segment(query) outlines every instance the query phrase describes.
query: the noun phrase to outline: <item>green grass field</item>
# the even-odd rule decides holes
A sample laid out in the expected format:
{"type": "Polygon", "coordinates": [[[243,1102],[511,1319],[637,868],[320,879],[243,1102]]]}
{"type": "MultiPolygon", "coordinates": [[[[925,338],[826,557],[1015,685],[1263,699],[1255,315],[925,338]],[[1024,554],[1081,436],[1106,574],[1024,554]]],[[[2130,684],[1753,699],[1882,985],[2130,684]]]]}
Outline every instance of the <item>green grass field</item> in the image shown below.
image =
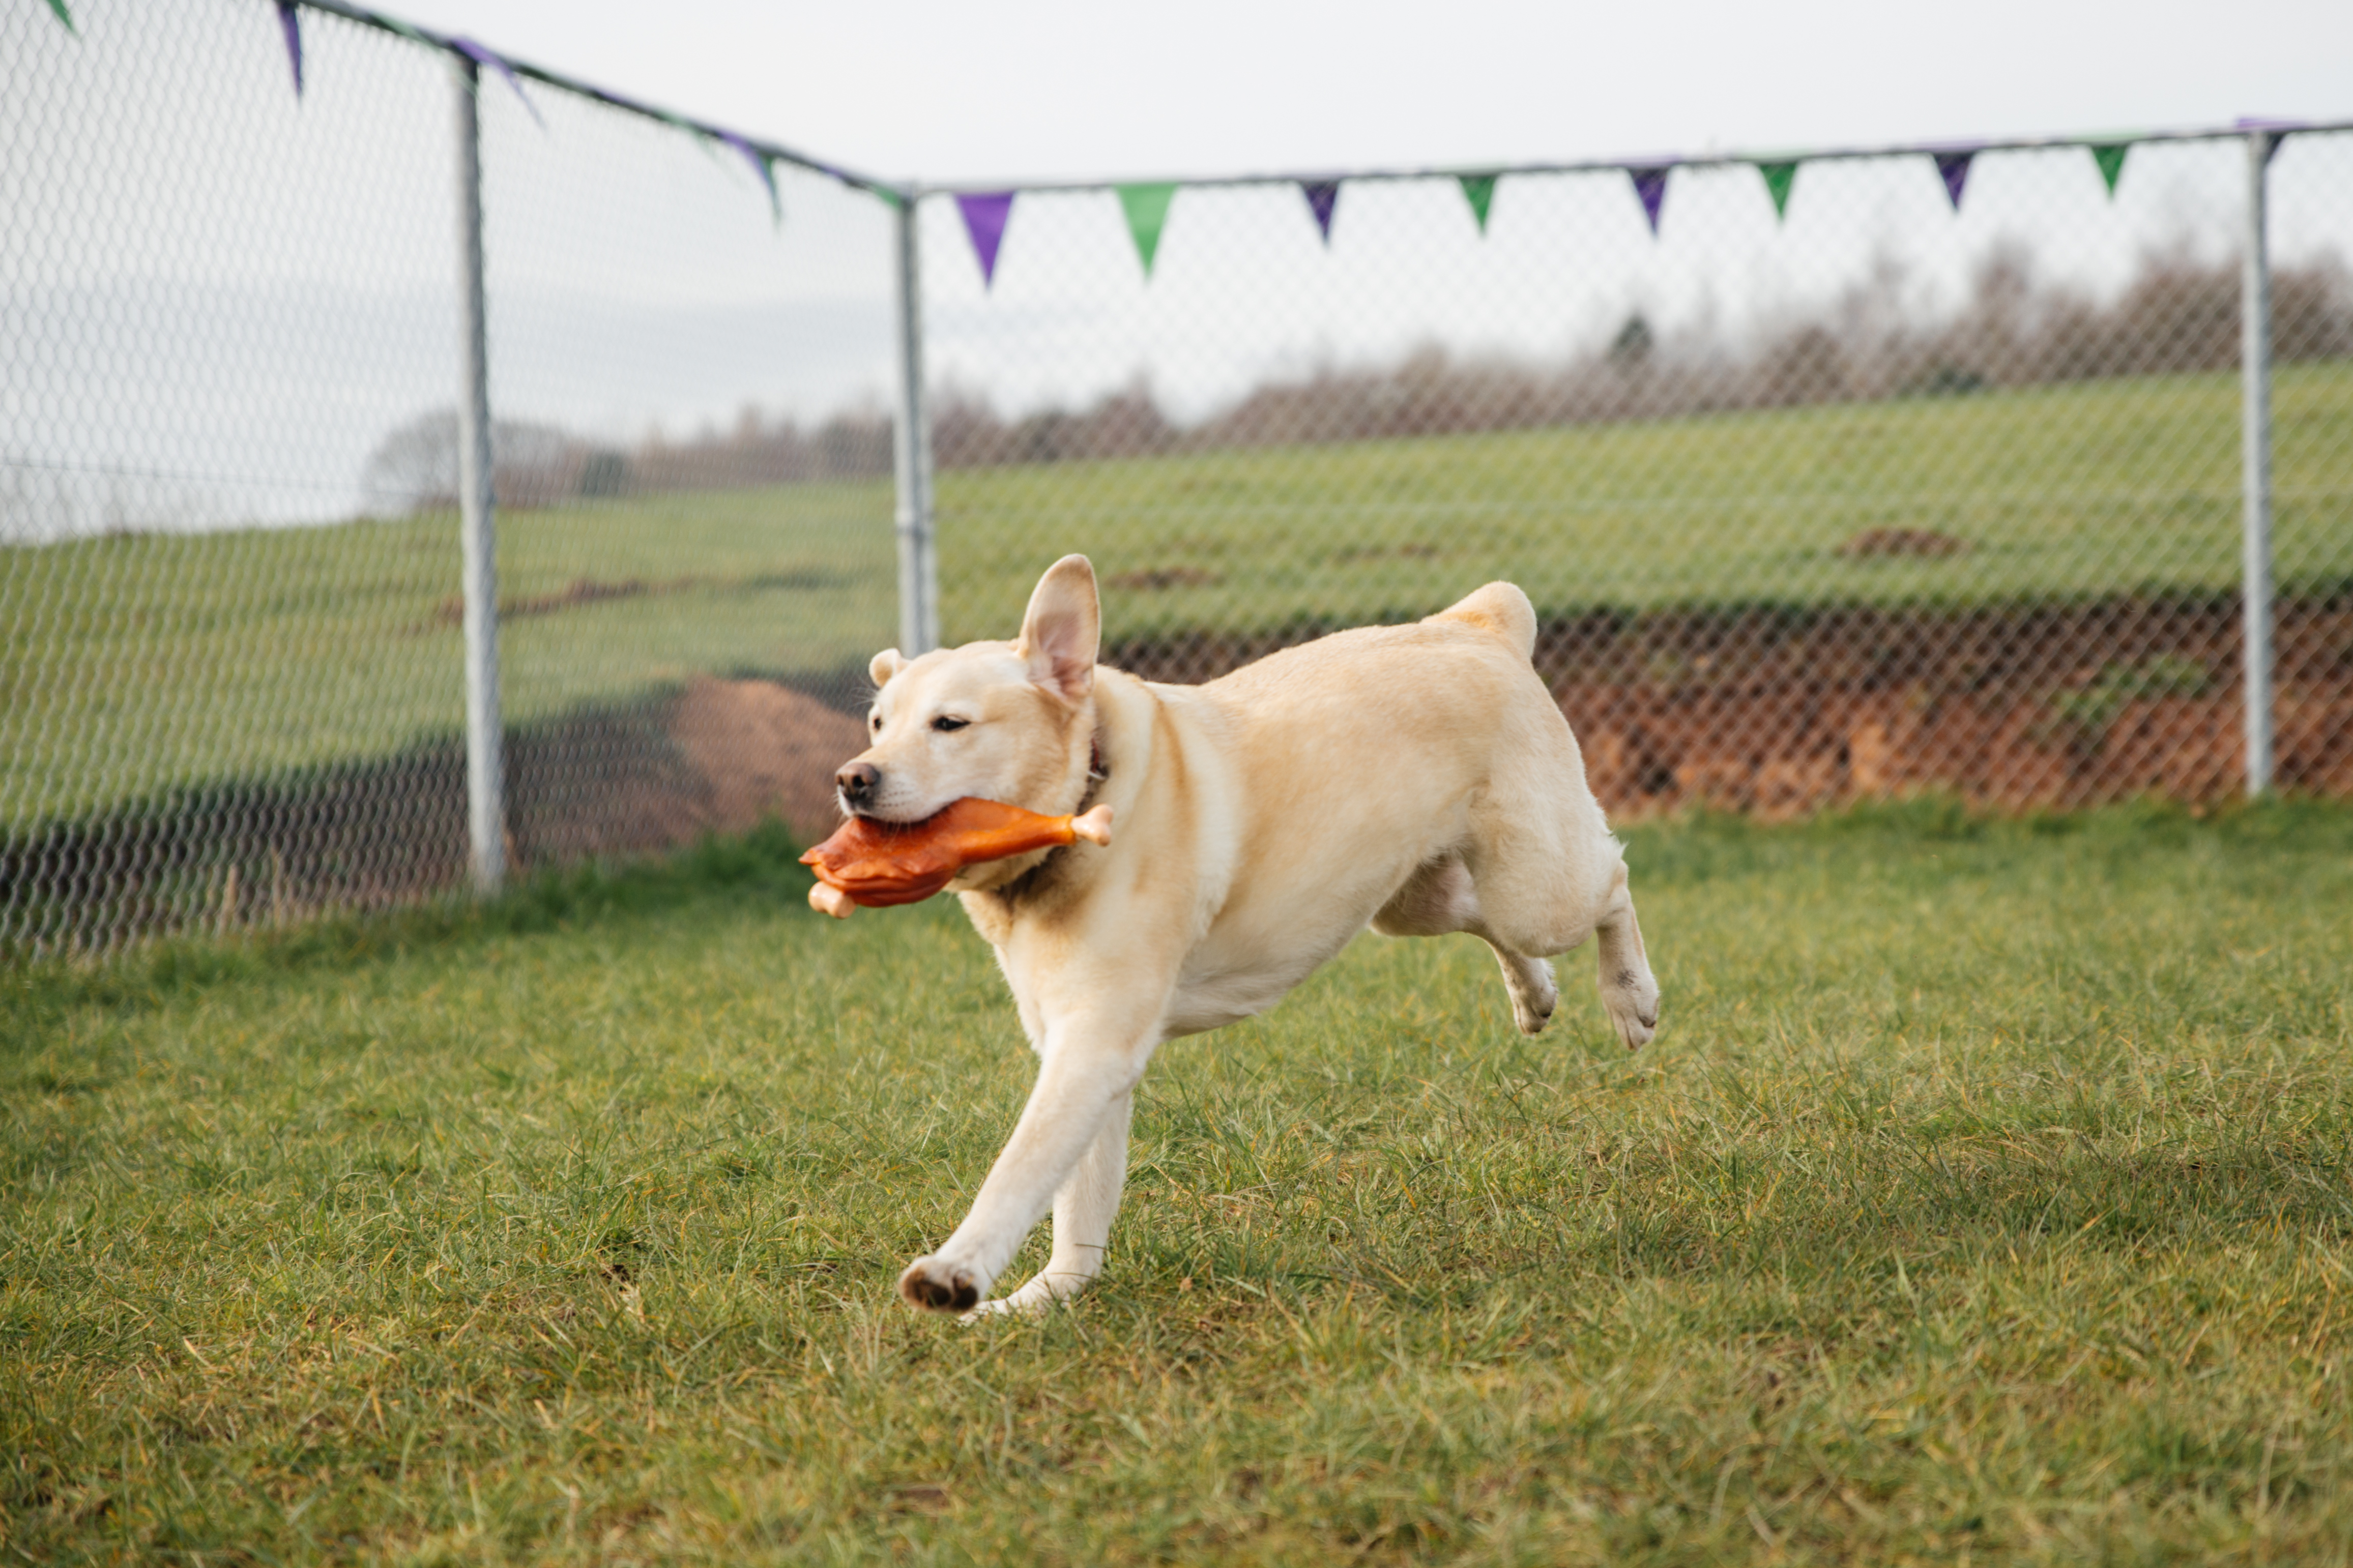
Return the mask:
{"type": "MultiPolygon", "coordinates": [[[[2232,587],[2239,554],[2239,391],[2232,376],[2113,381],[1975,395],[1491,435],[948,472],[939,481],[942,616],[950,640],[1010,634],[1039,570],[1067,550],[1090,552],[1107,578],[1106,629],[1114,639],[1203,627],[1239,631],[1426,613],[1495,575],[1520,581],[1547,612],[1737,602],[1940,604],[2232,587]],[[1846,559],[1837,546],[1865,528],[1937,529],[1968,546],[1942,559],[1846,559]]],[[[182,784],[385,754],[462,725],[456,523],[445,516],[334,527],[0,549],[0,832],[91,811],[182,784]]],[[[502,516],[502,596],[525,607],[502,632],[507,712],[519,722],[674,683],[697,671],[818,671],[855,666],[897,637],[891,493],[881,483],[681,495],[502,516]],[[641,593],[562,603],[580,581],[641,593]]],[[[2353,579],[2353,365],[2284,367],[2276,381],[2279,575],[2284,587],[2353,579]]]]}
{"type": "Polygon", "coordinates": [[[2353,810],[2273,806],[2200,822],[2152,808],[1989,825],[1929,805],[1772,830],[1692,819],[1630,834],[1637,890],[1667,1000],[1662,1039],[1630,1059],[1609,1039],[1579,954],[1555,1032],[1523,1039],[1476,943],[1362,941],[1266,1020],[1167,1047],[1140,1091],[1129,1197],[1100,1290],[1047,1321],[962,1327],[896,1305],[895,1270],[949,1230],[1011,1121],[1031,1071],[988,955],[952,908],[815,918],[780,840],[712,847],[670,868],[544,881],[477,914],[448,910],[0,974],[0,1556],[32,1563],[1047,1563],[2345,1562],[2353,1533],[2353,810]]]}

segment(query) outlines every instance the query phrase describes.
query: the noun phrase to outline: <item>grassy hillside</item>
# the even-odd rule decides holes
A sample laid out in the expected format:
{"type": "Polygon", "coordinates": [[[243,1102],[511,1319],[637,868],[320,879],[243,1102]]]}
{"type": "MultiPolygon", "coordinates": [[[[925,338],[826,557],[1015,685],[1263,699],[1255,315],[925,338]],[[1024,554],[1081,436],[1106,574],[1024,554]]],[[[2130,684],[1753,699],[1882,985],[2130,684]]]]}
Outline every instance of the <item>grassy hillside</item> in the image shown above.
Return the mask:
{"type": "MultiPolygon", "coordinates": [[[[1630,425],[947,473],[939,480],[943,616],[951,639],[1009,634],[1041,565],[1070,549],[1091,552],[1107,577],[1110,634],[1352,622],[1430,610],[1493,575],[1520,580],[1547,610],[1749,601],[1926,603],[2229,586],[2236,581],[2239,498],[2237,382],[2230,377],[2176,377],[1630,425]],[[1966,548],[1945,558],[1847,559],[1837,547],[1872,528],[1936,530],[1966,548]]],[[[326,528],[0,549],[0,831],[182,784],[377,754],[461,724],[455,520],[446,516],[326,528]]],[[[507,712],[520,721],[707,671],[822,669],[856,662],[897,636],[890,493],[881,483],[674,496],[506,515],[501,521],[507,712]]],[[[2278,377],[2278,556],[2284,582],[2353,578],[2353,366],[2284,369],[2278,377]]]]}
{"type": "Polygon", "coordinates": [[[2273,808],[2209,822],[2127,811],[1989,826],[1915,808],[1772,831],[1703,820],[1631,834],[1634,882],[1665,995],[1661,1039],[1630,1058],[1609,1037],[1580,952],[1551,1034],[1516,1036],[1490,959],[1473,941],[1361,942],[1266,1020],[1166,1047],[1139,1089],[1128,1195],[1098,1292],[1047,1321],[960,1327],[898,1306],[894,1274],[954,1226],[1017,1113],[1033,1070],[993,964],[952,907],[815,917],[786,847],[756,844],[618,882],[577,874],[476,913],[319,929],[255,947],[174,946],[96,967],[0,973],[0,1540],[24,1562],[1377,1563],[2337,1562],[2353,1533],[2353,1420],[2344,1331],[2352,1273],[2353,813],[2273,808]]]}
{"type": "MultiPolygon", "coordinates": [[[[1113,576],[1155,574],[1166,586],[1112,593],[1108,617],[1114,635],[1364,619],[1436,607],[1493,576],[1512,577],[1548,610],[1751,601],[1957,603],[2236,584],[2241,508],[2239,384],[2234,376],[2130,379],[1971,395],[1408,441],[1229,452],[1186,458],[984,470],[943,476],[939,488],[944,617],[951,639],[995,634],[1018,614],[1042,556],[1085,549],[1113,576]],[[1942,559],[1847,559],[1837,547],[1865,529],[1936,530],[1967,548],[1942,559]]],[[[2353,575],[2353,365],[2283,370],[2275,385],[2277,556],[2284,580],[2353,575]]]]}
{"type": "MultiPolygon", "coordinates": [[[[0,552],[0,830],[79,813],[182,784],[378,755],[464,725],[457,520],[447,514],[377,522],[191,537],[122,537],[0,552]]],[[[886,489],[872,486],[788,487],[501,515],[499,526],[505,713],[524,723],[587,700],[612,700],[702,672],[828,669],[867,656],[895,630],[895,559],[886,489]]]]}

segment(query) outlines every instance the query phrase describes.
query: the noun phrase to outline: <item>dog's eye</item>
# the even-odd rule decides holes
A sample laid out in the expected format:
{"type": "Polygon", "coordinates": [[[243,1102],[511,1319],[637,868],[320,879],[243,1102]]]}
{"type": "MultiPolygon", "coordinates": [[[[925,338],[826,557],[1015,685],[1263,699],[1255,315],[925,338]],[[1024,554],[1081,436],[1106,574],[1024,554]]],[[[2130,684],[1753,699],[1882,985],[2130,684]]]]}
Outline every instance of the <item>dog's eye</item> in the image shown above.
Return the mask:
{"type": "Polygon", "coordinates": [[[884,722],[880,713],[870,716],[870,728],[878,732],[884,722]]]}
{"type": "Polygon", "coordinates": [[[966,727],[969,721],[964,719],[944,714],[935,718],[932,722],[932,727],[936,732],[952,732],[966,727]]]}

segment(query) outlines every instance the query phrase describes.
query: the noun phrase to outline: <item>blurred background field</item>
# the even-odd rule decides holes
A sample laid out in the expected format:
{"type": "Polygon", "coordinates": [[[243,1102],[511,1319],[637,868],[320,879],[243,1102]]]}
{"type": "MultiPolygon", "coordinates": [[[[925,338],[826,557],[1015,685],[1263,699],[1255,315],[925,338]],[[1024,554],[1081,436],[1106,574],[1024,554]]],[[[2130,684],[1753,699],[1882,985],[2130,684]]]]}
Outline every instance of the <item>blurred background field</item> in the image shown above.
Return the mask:
{"type": "Polygon", "coordinates": [[[1930,791],[2021,812],[2155,795],[2211,805],[2251,779],[2242,556],[2245,228],[2256,169],[2266,195],[2276,603],[2269,784],[2298,795],[2353,793],[2353,129],[2210,130],[1520,165],[920,192],[771,142],[520,64],[512,84],[448,40],[358,11],[204,0],[160,10],[93,0],[0,11],[0,187],[22,220],[1,230],[0,573],[0,947],[100,949],[165,929],[284,922],[430,896],[496,854],[521,868],[660,852],[771,816],[820,836],[877,647],[1007,635],[1044,563],[1083,550],[1102,571],[1111,658],[1155,679],[1204,680],[1305,637],[1427,613],[1496,576],[1520,582],[1543,614],[1536,665],[1582,738],[1593,784],[1620,821],[1703,807],[1779,817],[1930,791]],[[478,170],[490,475],[500,520],[501,805],[470,823],[459,565],[460,277],[453,171],[478,170]],[[901,518],[893,460],[903,426],[936,468],[929,519],[901,518]],[[900,524],[932,525],[937,601],[900,583],[900,524]],[[897,336],[916,317],[925,415],[907,413],[897,336]],[[480,135],[461,161],[452,95],[480,135]]]}

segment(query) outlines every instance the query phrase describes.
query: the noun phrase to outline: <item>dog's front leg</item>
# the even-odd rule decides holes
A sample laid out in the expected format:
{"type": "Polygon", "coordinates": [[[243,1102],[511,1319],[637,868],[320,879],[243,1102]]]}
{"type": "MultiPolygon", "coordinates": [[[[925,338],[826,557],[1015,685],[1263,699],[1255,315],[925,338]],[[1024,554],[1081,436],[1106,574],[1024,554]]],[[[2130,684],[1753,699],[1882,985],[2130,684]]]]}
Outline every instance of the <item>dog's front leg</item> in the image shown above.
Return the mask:
{"type": "Polygon", "coordinates": [[[1039,1312],[1053,1301],[1077,1295],[1100,1272],[1124,1187],[1127,1139],[1133,1107],[1133,1092],[1121,1096],[1108,1110],[1093,1140],[1055,1194],[1052,1210],[1052,1250],[1045,1268],[1009,1297],[982,1301],[978,1312],[1039,1312]]]}
{"type": "Polygon", "coordinates": [[[910,1264],[898,1283],[902,1297],[920,1309],[957,1313],[973,1310],[985,1300],[997,1276],[1051,1203],[1056,1212],[1054,1255],[1042,1279],[1077,1274],[1071,1289],[1097,1271],[1124,1177],[1126,1126],[1133,1089],[1157,1042],[1157,1006],[1149,1017],[1083,1016],[1060,1027],[1050,1019],[1039,1076],[1012,1135],[989,1173],[966,1218],[937,1252],[910,1264]]]}

